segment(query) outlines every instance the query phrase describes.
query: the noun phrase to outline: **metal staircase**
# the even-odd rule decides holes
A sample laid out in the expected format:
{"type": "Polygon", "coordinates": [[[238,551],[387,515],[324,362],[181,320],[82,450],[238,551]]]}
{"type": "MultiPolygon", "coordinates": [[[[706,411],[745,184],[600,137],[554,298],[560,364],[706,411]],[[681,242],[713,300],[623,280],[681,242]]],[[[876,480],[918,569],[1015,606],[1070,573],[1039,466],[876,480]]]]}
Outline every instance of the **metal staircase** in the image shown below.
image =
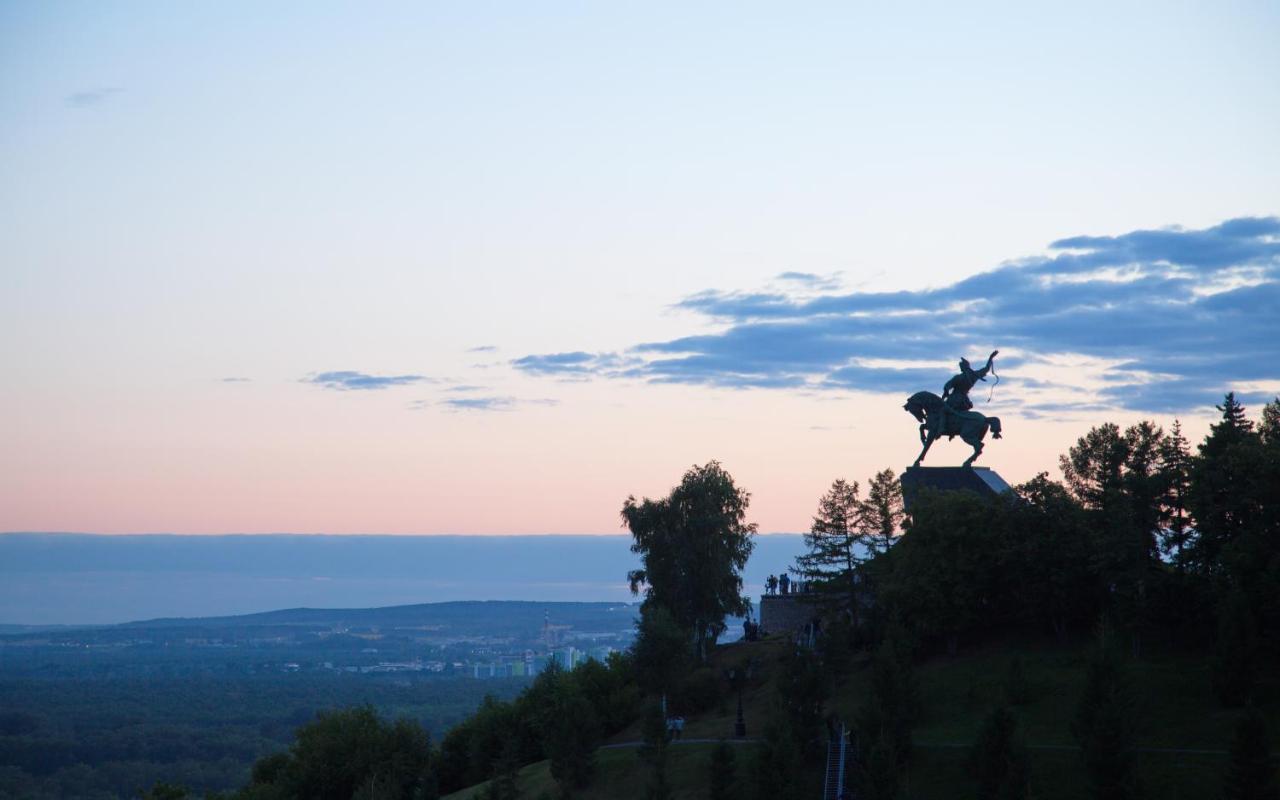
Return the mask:
{"type": "Polygon", "coordinates": [[[850,735],[842,722],[836,730],[836,735],[829,739],[823,794],[823,800],[845,800],[853,796],[846,793],[846,782],[851,760],[850,735]]]}

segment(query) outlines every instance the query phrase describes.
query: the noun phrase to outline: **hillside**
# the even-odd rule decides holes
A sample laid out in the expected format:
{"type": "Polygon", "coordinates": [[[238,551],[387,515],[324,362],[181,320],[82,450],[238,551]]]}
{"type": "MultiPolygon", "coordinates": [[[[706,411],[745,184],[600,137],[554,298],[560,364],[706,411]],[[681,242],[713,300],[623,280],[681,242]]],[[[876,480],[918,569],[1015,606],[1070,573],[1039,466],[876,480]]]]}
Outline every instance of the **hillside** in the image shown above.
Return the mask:
{"type": "MultiPolygon", "coordinates": [[[[973,796],[973,782],[966,770],[967,751],[988,711],[1003,699],[1010,662],[1019,658],[1026,680],[1027,702],[1013,708],[1030,755],[1033,796],[1047,800],[1088,797],[1088,790],[1069,728],[1083,684],[1090,642],[1007,641],[925,660],[917,668],[922,706],[921,720],[914,730],[915,749],[911,764],[904,774],[904,796],[921,800],[947,800],[973,796]]],[[[1208,658],[1158,651],[1128,665],[1135,696],[1136,744],[1135,760],[1145,796],[1172,799],[1217,796],[1238,712],[1222,710],[1211,695],[1208,658]]],[[[597,772],[582,798],[643,798],[647,771],[636,755],[638,729],[634,726],[614,737],[597,754],[597,772]]],[[[777,637],[758,643],[739,643],[718,648],[714,658],[718,668],[748,657],[757,657],[766,668],[743,697],[749,737],[758,735],[773,694],[777,659],[786,643],[777,637]]],[[[712,743],[689,742],[672,747],[669,771],[676,798],[706,797],[712,743]]],[[[837,686],[827,708],[850,720],[868,689],[866,663],[859,660],[837,686]]],[[[726,697],[722,708],[688,719],[685,740],[731,738],[734,703],[726,697]]],[[[520,771],[522,795],[534,798],[555,790],[545,761],[520,771]]],[[[1280,728],[1280,681],[1271,675],[1261,694],[1273,739],[1280,728]]],[[[755,745],[745,741],[736,745],[740,795],[748,796],[745,782],[755,745]]],[[[822,764],[809,766],[814,785],[800,788],[811,798],[820,795],[822,764]]],[[[477,797],[483,785],[449,795],[450,800],[477,797]]]]}

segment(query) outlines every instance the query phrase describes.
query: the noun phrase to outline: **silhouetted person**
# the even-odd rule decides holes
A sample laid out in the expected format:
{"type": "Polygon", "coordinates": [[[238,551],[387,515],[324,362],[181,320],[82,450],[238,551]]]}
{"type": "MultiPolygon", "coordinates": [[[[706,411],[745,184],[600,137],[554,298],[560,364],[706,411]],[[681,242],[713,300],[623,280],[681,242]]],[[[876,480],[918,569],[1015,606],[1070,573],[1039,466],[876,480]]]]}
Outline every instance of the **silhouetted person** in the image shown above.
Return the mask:
{"type": "Polygon", "coordinates": [[[786,595],[789,591],[790,580],[787,574],[783,573],[779,579],[779,582],[781,594],[786,595]]]}

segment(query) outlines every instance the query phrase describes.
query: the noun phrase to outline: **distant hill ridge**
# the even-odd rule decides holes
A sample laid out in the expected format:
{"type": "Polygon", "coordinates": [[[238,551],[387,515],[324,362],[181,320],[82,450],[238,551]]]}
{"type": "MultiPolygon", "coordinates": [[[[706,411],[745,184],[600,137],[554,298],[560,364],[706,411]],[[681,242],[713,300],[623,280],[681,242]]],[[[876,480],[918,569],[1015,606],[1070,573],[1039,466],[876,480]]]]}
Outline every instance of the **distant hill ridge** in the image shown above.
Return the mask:
{"type": "Polygon", "coordinates": [[[247,614],[207,617],[166,617],[122,623],[117,627],[143,627],[148,628],[201,626],[206,627],[302,624],[309,625],[340,623],[369,626],[448,625],[464,622],[470,624],[480,617],[502,616],[517,624],[539,623],[548,615],[555,624],[598,624],[602,614],[616,613],[616,619],[629,626],[638,613],[639,604],[614,602],[553,602],[488,600],[484,601],[453,601],[367,608],[289,608],[247,614]]]}

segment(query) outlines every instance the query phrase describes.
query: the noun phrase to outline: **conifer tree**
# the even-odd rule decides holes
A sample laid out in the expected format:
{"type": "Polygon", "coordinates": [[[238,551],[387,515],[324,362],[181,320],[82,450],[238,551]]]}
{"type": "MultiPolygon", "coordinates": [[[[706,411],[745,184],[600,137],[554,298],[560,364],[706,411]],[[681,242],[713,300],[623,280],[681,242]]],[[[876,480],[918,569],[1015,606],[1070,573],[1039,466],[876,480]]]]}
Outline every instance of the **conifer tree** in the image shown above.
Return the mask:
{"type": "Polygon", "coordinates": [[[1222,415],[1200,447],[1192,469],[1190,504],[1197,528],[1195,549],[1198,566],[1209,575],[1222,576],[1231,570],[1229,548],[1252,528],[1261,515],[1261,500],[1258,483],[1263,474],[1263,451],[1261,438],[1233,393],[1228,393],[1219,409],[1222,415]]]}
{"type": "Polygon", "coordinates": [[[993,710],[984,722],[969,756],[969,769],[977,784],[977,795],[980,800],[1021,800],[1028,796],[1028,762],[1025,748],[1018,743],[1016,735],[1017,720],[1007,708],[1000,707],[993,710]]]}
{"type": "Polygon", "coordinates": [[[1192,460],[1187,439],[1183,436],[1180,421],[1175,419],[1169,435],[1163,441],[1160,453],[1160,464],[1165,492],[1161,551],[1172,559],[1179,572],[1186,571],[1187,551],[1193,530],[1187,507],[1190,484],[1192,460]]]}
{"type": "MultiPolygon", "coordinates": [[[[895,621],[889,624],[884,637],[872,658],[869,694],[858,714],[856,722],[860,740],[869,748],[882,741],[891,746],[894,762],[901,766],[910,760],[913,746],[912,729],[918,709],[918,690],[911,652],[906,635],[900,624],[895,621]]],[[[862,758],[870,758],[870,752],[863,752],[862,758]]]]}
{"type": "Polygon", "coordinates": [[[1276,768],[1269,749],[1269,738],[1264,718],[1256,709],[1250,708],[1238,722],[1230,752],[1230,761],[1225,778],[1223,796],[1225,800],[1280,800],[1280,789],[1277,784],[1276,768]]]}
{"type": "Polygon", "coordinates": [[[1021,658],[1017,656],[1011,659],[1005,676],[1004,687],[1006,698],[1011,705],[1018,706],[1026,704],[1030,698],[1030,690],[1021,658]]]}
{"type": "Polygon", "coordinates": [[[1258,426],[1258,431],[1265,445],[1271,446],[1280,445],[1280,397],[1277,397],[1264,406],[1261,416],[1261,420],[1258,426]]]}
{"type": "Polygon", "coordinates": [[[871,546],[879,552],[886,552],[893,544],[900,532],[902,523],[905,516],[901,484],[893,470],[886,469],[876,474],[869,482],[867,499],[861,505],[860,522],[871,546]]]}
{"type": "Polygon", "coordinates": [[[1072,724],[1072,732],[1081,748],[1084,765],[1094,797],[1098,800],[1127,800],[1137,795],[1132,760],[1132,701],[1124,663],[1113,633],[1104,623],[1099,628],[1095,651],[1088,668],[1085,688],[1072,724]]]}
{"type": "Polygon", "coordinates": [[[708,796],[709,800],[731,800],[736,774],[736,758],[731,746],[725,740],[720,740],[711,752],[709,764],[709,789],[708,796]]]}
{"type": "Polygon", "coordinates": [[[764,727],[763,736],[757,751],[751,783],[754,797],[760,800],[801,800],[802,796],[798,788],[798,780],[803,765],[801,751],[789,716],[783,708],[775,707],[764,727]]]}
{"type": "Polygon", "coordinates": [[[1240,589],[1232,589],[1223,600],[1219,612],[1218,633],[1212,667],[1213,689],[1223,706],[1231,708],[1243,706],[1251,698],[1256,681],[1258,664],[1258,645],[1256,627],[1248,599],[1240,589]]]}
{"type": "Polygon", "coordinates": [[[862,503],[859,497],[859,483],[837,479],[826,494],[822,496],[809,533],[804,534],[804,542],[809,551],[798,557],[796,571],[814,584],[821,592],[841,598],[840,602],[856,620],[857,609],[857,567],[861,561],[866,543],[861,517],[862,503]]]}
{"type": "Polygon", "coordinates": [[[1151,422],[1144,421],[1123,431],[1111,423],[1094,428],[1059,460],[1067,485],[1086,508],[1095,529],[1094,560],[1098,576],[1111,592],[1111,609],[1130,634],[1136,656],[1148,611],[1147,588],[1157,561],[1157,537],[1162,528],[1166,475],[1160,468],[1160,455],[1163,449],[1164,432],[1151,422]]]}
{"type": "Polygon", "coordinates": [[[859,796],[865,800],[897,800],[900,796],[900,784],[899,777],[901,769],[897,759],[897,749],[889,736],[881,735],[873,740],[862,742],[861,752],[856,766],[859,787],[861,791],[859,796]]]}
{"type": "Polygon", "coordinates": [[[483,800],[519,800],[518,778],[519,763],[517,750],[518,746],[514,738],[508,738],[503,744],[501,753],[494,763],[494,775],[482,796],[483,800]]]}

